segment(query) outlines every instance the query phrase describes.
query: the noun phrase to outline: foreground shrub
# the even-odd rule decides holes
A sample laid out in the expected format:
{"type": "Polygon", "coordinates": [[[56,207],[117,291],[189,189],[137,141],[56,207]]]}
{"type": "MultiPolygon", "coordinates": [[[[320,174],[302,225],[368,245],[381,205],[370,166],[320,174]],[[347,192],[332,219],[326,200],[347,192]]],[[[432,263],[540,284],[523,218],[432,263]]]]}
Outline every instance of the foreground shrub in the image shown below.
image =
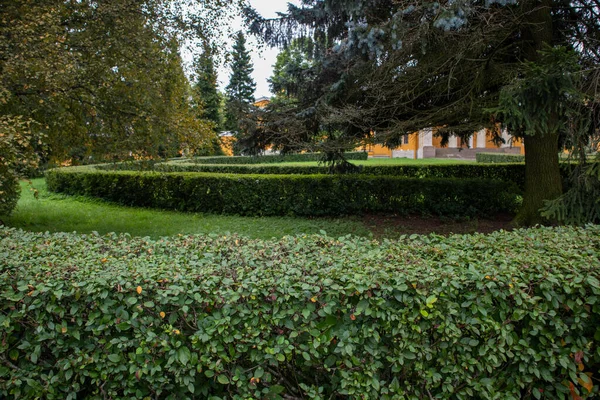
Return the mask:
{"type": "Polygon", "coordinates": [[[324,236],[288,237],[274,242],[234,237],[179,237],[154,241],[132,237],[64,234],[34,234],[0,228],[0,398],[47,399],[83,398],[96,399],[226,399],[338,398],[393,399],[454,398],[505,399],[597,397],[596,373],[600,368],[600,304],[600,226],[590,226],[585,229],[563,228],[499,232],[488,236],[414,237],[382,242],[348,237],[337,239],[324,236]]]}
{"type": "Polygon", "coordinates": [[[48,171],[47,176],[48,189],[55,192],[96,197],[126,205],[188,211],[232,214],[253,216],[258,215],[272,216],[281,215],[322,216],[360,214],[368,212],[385,212],[459,216],[487,215],[514,211],[518,206],[518,189],[514,184],[498,181],[475,179],[427,179],[358,175],[240,175],[197,173],[106,172],[85,168],[68,168],[48,171]]]}
{"type": "Polygon", "coordinates": [[[525,162],[525,156],[520,154],[514,154],[492,153],[476,153],[476,162],[481,163],[518,163],[525,162]]]}
{"type": "MultiPolygon", "coordinates": [[[[321,161],[324,155],[320,153],[303,153],[301,154],[269,155],[265,155],[253,157],[249,156],[219,157],[200,157],[192,159],[194,162],[202,164],[261,164],[270,163],[293,162],[298,162],[321,161]]],[[[343,155],[348,160],[368,160],[368,152],[348,152],[343,155]]]]}

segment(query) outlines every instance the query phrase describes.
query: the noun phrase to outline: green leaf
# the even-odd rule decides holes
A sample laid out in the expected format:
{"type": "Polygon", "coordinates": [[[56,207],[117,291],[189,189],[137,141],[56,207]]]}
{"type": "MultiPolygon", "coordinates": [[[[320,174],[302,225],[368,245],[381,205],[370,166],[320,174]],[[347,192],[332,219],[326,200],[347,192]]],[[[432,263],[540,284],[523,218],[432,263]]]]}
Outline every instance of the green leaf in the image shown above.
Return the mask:
{"type": "Polygon", "coordinates": [[[177,351],[178,360],[184,365],[187,365],[191,357],[191,353],[189,349],[185,346],[181,346],[177,351]]]}
{"type": "Polygon", "coordinates": [[[264,371],[260,366],[259,369],[258,367],[254,373],[254,377],[259,379],[263,377],[264,373],[264,371]]]}
{"type": "Polygon", "coordinates": [[[224,385],[226,385],[230,383],[230,382],[227,376],[225,375],[219,375],[217,379],[218,382],[224,385]]]}
{"type": "Polygon", "coordinates": [[[207,378],[211,378],[214,377],[215,373],[213,370],[206,370],[204,373],[207,378]]]}
{"type": "Polygon", "coordinates": [[[111,354],[107,356],[109,357],[108,358],[111,362],[115,363],[119,363],[121,360],[121,359],[120,355],[116,354],[111,354]]]}
{"type": "Polygon", "coordinates": [[[426,303],[427,307],[432,308],[434,303],[436,303],[438,300],[439,299],[435,296],[431,296],[427,298],[426,303]]]}
{"type": "Polygon", "coordinates": [[[274,385],[269,388],[269,393],[272,394],[277,395],[282,393],[285,391],[285,387],[284,387],[280,385],[274,385]]]}
{"type": "Polygon", "coordinates": [[[362,299],[357,305],[355,314],[358,315],[362,314],[369,306],[369,301],[365,299],[362,299]]]}

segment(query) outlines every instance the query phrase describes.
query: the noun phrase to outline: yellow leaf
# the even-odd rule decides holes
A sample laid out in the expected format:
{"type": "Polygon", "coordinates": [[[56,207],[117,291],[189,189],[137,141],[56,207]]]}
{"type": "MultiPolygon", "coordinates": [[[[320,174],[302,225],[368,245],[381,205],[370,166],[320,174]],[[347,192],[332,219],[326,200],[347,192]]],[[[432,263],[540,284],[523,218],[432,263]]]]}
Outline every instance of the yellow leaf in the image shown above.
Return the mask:
{"type": "Polygon", "coordinates": [[[317,299],[316,297],[313,297],[309,300],[312,300],[310,301],[314,303],[318,300],[317,299]]]}
{"type": "Polygon", "coordinates": [[[578,380],[579,384],[582,386],[590,393],[592,392],[594,386],[592,381],[588,374],[584,374],[586,375],[581,375],[579,376],[583,376],[584,379],[580,378],[578,380]]]}
{"type": "Polygon", "coordinates": [[[67,332],[67,328],[66,327],[62,327],[61,332],[64,334],[68,333],[67,332]]]}
{"type": "Polygon", "coordinates": [[[143,293],[142,292],[142,288],[143,287],[139,286],[136,288],[136,292],[139,294],[143,293]]]}
{"type": "Polygon", "coordinates": [[[166,315],[164,312],[161,312],[159,313],[160,317],[164,319],[166,315]]]}

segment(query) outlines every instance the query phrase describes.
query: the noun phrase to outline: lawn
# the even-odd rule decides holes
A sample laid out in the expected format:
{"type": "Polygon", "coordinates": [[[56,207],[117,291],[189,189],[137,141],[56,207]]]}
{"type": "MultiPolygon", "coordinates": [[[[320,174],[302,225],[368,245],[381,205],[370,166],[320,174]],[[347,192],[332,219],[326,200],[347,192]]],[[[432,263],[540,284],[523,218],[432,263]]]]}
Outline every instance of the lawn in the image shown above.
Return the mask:
{"type": "Polygon", "coordinates": [[[247,217],[165,211],[121,206],[94,199],[61,195],[48,192],[44,179],[34,179],[33,186],[39,193],[37,200],[34,196],[32,188],[28,183],[22,182],[22,194],[16,209],[10,217],[2,218],[7,226],[35,232],[71,232],[86,233],[97,232],[101,234],[112,232],[155,238],[180,234],[209,234],[226,235],[234,233],[251,238],[262,239],[280,238],[287,235],[310,234],[324,232],[334,237],[349,235],[380,238],[396,238],[402,235],[415,233],[420,234],[436,233],[440,234],[486,232],[509,228],[511,216],[499,216],[485,220],[471,219],[459,221],[447,218],[426,218],[402,215],[372,215],[332,218],[266,217],[247,217]]]}
{"type": "MultiPolygon", "coordinates": [[[[474,163],[476,160],[454,159],[449,158],[445,159],[440,158],[422,159],[394,158],[371,158],[367,160],[350,160],[351,163],[357,165],[368,165],[372,166],[387,165],[446,165],[453,164],[474,163]]],[[[275,165],[280,166],[318,166],[324,164],[314,161],[307,161],[305,162],[281,162],[279,163],[249,164],[253,166],[271,166],[275,165]]],[[[182,162],[186,160],[178,160],[178,162],[182,162]]]]}
{"type": "Polygon", "coordinates": [[[324,231],[333,236],[341,236],[349,234],[367,236],[371,233],[359,218],[315,219],[284,217],[241,217],[153,210],[125,207],[106,203],[99,200],[53,194],[46,191],[45,179],[35,179],[32,186],[40,192],[36,200],[31,189],[26,182],[22,182],[22,195],[17,207],[11,216],[3,220],[8,226],[36,232],[70,232],[89,233],[95,231],[101,234],[112,232],[128,233],[134,236],[148,236],[154,238],[179,234],[213,234],[224,235],[234,233],[253,238],[267,239],[289,235],[318,233],[324,231]]]}

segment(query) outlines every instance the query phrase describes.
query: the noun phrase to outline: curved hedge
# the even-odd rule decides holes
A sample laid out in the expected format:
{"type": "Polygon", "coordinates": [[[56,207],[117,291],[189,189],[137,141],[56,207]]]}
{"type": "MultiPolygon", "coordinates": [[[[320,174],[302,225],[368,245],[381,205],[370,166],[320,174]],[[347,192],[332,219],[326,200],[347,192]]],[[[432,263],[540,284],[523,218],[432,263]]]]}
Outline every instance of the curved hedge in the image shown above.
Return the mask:
{"type": "Polygon", "coordinates": [[[519,189],[512,183],[477,179],[426,179],[360,175],[241,175],[198,173],[167,173],[120,171],[100,171],[88,168],[51,169],[47,174],[48,190],[74,195],[92,196],[126,205],[190,211],[246,215],[283,215],[324,216],[358,214],[369,212],[413,213],[458,216],[487,215],[517,210],[519,189]]]}
{"type": "MultiPolygon", "coordinates": [[[[270,155],[254,156],[256,157],[246,156],[236,156],[230,157],[226,156],[214,157],[197,157],[192,159],[194,163],[205,164],[262,164],[269,163],[292,162],[298,162],[321,161],[323,156],[321,153],[304,153],[300,154],[270,155]]],[[[344,157],[348,160],[368,160],[368,153],[360,151],[361,152],[350,152],[344,153],[344,157]]]]}
{"type": "MultiPolygon", "coordinates": [[[[473,164],[425,165],[360,165],[358,173],[366,175],[383,175],[416,178],[475,178],[501,180],[515,183],[520,187],[524,187],[525,177],[525,167],[523,163],[504,164],[500,165],[494,164],[473,164]]],[[[326,166],[280,165],[222,165],[200,164],[189,162],[169,162],[156,164],[153,169],[164,172],[197,172],[243,174],[325,174],[329,171],[326,166]]]]}
{"type": "Polygon", "coordinates": [[[596,375],[600,368],[600,268],[600,226],[581,228],[551,228],[445,238],[434,236],[380,242],[348,237],[337,239],[322,236],[288,237],[274,242],[232,237],[178,237],[156,241],[126,236],[36,234],[0,228],[0,397],[26,399],[280,399],[303,398],[326,399],[468,399],[590,398],[599,395],[596,375]]]}

